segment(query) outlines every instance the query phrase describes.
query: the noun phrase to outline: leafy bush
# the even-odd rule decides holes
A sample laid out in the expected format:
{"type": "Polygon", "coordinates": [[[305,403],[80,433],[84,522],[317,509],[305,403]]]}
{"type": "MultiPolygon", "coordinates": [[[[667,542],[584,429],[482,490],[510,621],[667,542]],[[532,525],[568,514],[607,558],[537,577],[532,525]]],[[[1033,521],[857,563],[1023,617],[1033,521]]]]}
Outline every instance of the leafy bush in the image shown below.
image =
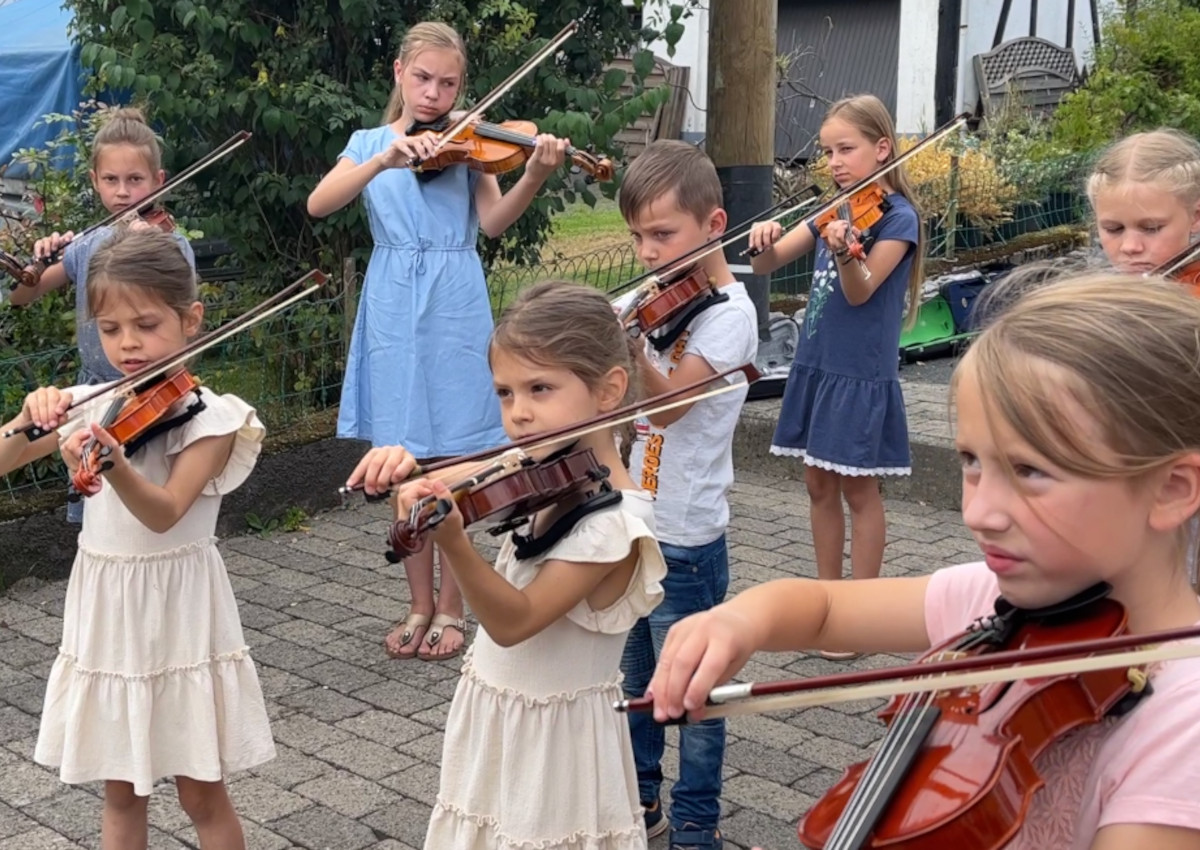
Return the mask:
{"type": "MultiPolygon", "coordinates": [[[[67,0],[75,15],[83,65],[92,70],[91,89],[123,89],[150,102],[172,154],[168,166],[179,169],[240,129],[254,132],[248,145],[195,179],[199,193],[187,215],[193,224],[232,243],[249,276],[270,287],[309,268],[340,269],[346,256],[366,258],[370,235],[362,204],[353,204],[326,219],[313,220],[304,212],[307,196],[356,129],[377,124],[392,87],[392,63],[403,34],[412,24],[425,19],[445,20],[463,34],[469,50],[468,101],[476,100],[511,73],[532,51],[532,46],[557,33],[570,20],[579,19],[579,33],[490,110],[488,119],[531,118],[543,129],[614,154],[613,137],[620,129],[666,100],[667,90],[644,90],[642,82],[653,69],[653,55],[638,46],[649,34],[635,27],[621,0],[564,0],[536,5],[507,0],[267,0],[67,0]],[[603,69],[617,54],[632,50],[635,73],[633,97],[621,93],[625,72],[603,69]]],[[[593,190],[563,169],[502,240],[481,242],[484,258],[535,262],[552,212],[577,195],[592,202],[593,190]]],[[[683,33],[680,20],[696,0],[673,5],[662,31],[672,43],[683,33]]]]}
{"type": "Polygon", "coordinates": [[[1195,48],[1200,42],[1200,10],[1180,0],[1141,0],[1125,9],[1123,14],[1110,14],[1105,20],[1099,47],[1095,50],[1094,66],[1084,86],[1064,99],[1054,115],[1053,141],[1075,151],[1093,151],[1124,134],[1163,126],[1174,127],[1200,136],[1200,55],[1195,48]]]}
{"type": "MultiPolygon", "coordinates": [[[[946,212],[953,197],[957,196],[959,216],[978,226],[993,227],[1010,218],[1017,191],[999,171],[990,153],[978,144],[978,140],[970,139],[960,145],[940,144],[918,153],[903,164],[917,197],[917,203],[926,217],[938,217],[946,212]],[[955,194],[952,179],[953,154],[958,151],[958,186],[955,194]]],[[[831,179],[827,158],[823,157],[809,166],[812,179],[823,188],[830,187],[831,179]]],[[[920,140],[902,136],[897,147],[901,153],[909,150],[920,140]]]]}
{"type": "Polygon", "coordinates": [[[983,144],[996,162],[1000,173],[1008,183],[1018,188],[1020,201],[1037,203],[1051,193],[1081,189],[1088,164],[1094,152],[1075,150],[1053,136],[1054,120],[1041,115],[1013,98],[1006,98],[1001,108],[985,122],[983,144]]]}

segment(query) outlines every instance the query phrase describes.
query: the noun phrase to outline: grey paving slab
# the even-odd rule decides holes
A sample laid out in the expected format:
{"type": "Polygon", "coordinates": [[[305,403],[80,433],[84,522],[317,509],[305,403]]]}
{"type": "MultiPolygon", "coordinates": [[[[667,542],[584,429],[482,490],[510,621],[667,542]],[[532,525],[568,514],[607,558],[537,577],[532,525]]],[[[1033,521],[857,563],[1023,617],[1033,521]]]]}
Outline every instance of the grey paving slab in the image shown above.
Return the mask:
{"type": "MultiPolygon", "coordinates": [[[[381,643],[385,629],[404,616],[408,591],[401,571],[381,558],[387,508],[360,504],[311,518],[303,531],[222,540],[267,701],[280,756],[273,762],[230,780],[230,792],[246,824],[247,844],[253,850],[327,848],[397,850],[420,848],[437,787],[443,724],[461,662],[394,661],[385,656],[381,643]]],[[[99,785],[69,787],[30,760],[45,681],[57,645],[65,583],[24,581],[0,598],[0,849],[98,847],[99,785]]],[[[884,730],[875,716],[883,701],[731,719],[723,801],[726,847],[737,850],[757,844],[769,850],[796,849],[795,822],[847,765],[865,758],[884,730]]],[[[732,495],[731,576],[735,591],[774,578],[815,575],[807,500],[800,483],[740,470],[732,495]]],[[[888,500],[887,574],[921,574],[977,555],[955,512],[913,502],[888,500]]],[[[742,673],[745,680],[771,680],[885,666],[904,660],[897,656],[874,656],[843,664],[799,652],[756,656],[742,673]]],[[[155,848],[196,847],[195,834],[176,801],[172,782],[158,785],[150,809],[155,848]]],[[[908,380],[905,393],[931,431],[944,406],[944,386],[908,380]]],[[[669,729],[664,771],[670,781],[677,775],[676,732],[669,729]]]]}

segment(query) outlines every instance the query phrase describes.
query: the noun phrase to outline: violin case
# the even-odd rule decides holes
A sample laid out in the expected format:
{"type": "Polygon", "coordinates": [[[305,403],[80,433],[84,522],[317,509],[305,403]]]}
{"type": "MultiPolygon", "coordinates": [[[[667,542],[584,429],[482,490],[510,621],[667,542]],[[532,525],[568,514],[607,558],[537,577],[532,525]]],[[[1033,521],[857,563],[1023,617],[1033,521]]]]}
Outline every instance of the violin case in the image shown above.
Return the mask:
{"type": "Polygon", "coordinates": [[[942,276],[926,282],[924,286],[924,296],[918,312],[916,324],[911,328],[902,330],[899,348],[899,356],[902,363],[953,355],[979,331],[971,321],[976,298],[997,279],[1014,267],[1006,262],[942,276]]]}

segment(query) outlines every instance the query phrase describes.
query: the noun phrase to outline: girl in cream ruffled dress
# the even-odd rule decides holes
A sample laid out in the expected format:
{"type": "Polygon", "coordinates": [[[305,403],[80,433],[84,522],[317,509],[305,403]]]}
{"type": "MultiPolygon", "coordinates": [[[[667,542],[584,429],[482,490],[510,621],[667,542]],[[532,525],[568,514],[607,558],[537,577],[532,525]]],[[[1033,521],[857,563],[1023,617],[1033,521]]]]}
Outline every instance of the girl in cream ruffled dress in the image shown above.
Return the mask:
{"type": "MultiPolygon", "coordinates": [[[[570,501],[544,509],[504,539],[494,567],[474,549],[456,507],[428,537],[442,549],[481,627],[468,653],[447,720],[439,791],[425,843],[428,850],[645,850],[647,842],[627,719],[612,708],[622,695],[619,667],[628,631],[661,601],[665,564],[654,536],[654,509],[649,495],[636,488],[621,461],[611,428],[581,436],[570,448],[589,448],[610,473],[607,486],[597,481],[570,501]]],[[[579,284],[548,283],[525,290],[497,324],[488,354],[505,428],[513,438],[550,431],[612,411],[628,400],[634,369],[628,339],[602,293],[579,284]]],[[[416,461],[402,446],[372,449],[349,480],[377,493],[405,480],[416,461]]],[[[449,496],[444,480],[422,479],[402,485],[396,494],[401,518],[424,496],[449,496]]]]}
{"type": "MultiPolygon", "coordinates": [[[[31,393],[9,428],[32,423],[52,432],[32,442],[19,437],[0,441],[0,473],[60,449],[69,469],[77,468],[89,437],[111,449],[112,467],[101,475],[99,491],[90,497],[66,594],[62,646],[50,672],[35,760],[58,769],[65,783],[105,780],[101,841],[103,850],[144,850],[147,844],[147,805],[156,779],[171,776],[203,847],[245,848],[242,829],[222,781],[226,774],[263,763],[275,755],[261,688],[242,633],[234,595],[213,535],[222,496],[242,484],[254,468],[264,431],[253,409],[236,397],[204,391],[183,401],[167,418],[175,424],[129,453],[98,425],[108,401],[91,403],[66,413],[71,400],[97,387],[43,388],[31,393]]],[[[173,238],[159,231],[127,230],[96,251],[88,270],[88,298],[107,358],[126,375],[179,350],[200,328],[202,313],[193,272],[173,238]]]]}

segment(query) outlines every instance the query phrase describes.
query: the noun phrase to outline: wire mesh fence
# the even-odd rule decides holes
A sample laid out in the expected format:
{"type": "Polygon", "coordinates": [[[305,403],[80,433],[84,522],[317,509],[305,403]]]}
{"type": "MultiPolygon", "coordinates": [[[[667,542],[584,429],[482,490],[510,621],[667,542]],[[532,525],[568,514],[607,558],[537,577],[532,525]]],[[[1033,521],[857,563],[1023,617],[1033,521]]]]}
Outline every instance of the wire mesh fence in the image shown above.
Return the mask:
{"type": "MultiPolygon", "coordinates": [[[[957,154],[941,149],[916,155],[906,166],[917,207],[922,211],[926,240],[924,258],[950,264],[965,263],[1037,234],[1064,226],[1084,227],[1089,218],[1088,202],[1083,190],[1091,165],[1091,155],[1070,155],[1034,163],[994,158],[982,151],[969,149],[957,154]]],[[[811,254],[776,270],[771,276],[771,293],[778,296],[795,296],[807,293],[811,279],[813,259],[811,254]]],[[[823,183],[819,164],[812,172],[800,167],[776,174],[776,193],[782,196],[795,191],[811,179],[823,183]]],[[[796,224],[796,219],[784,222],[786,227],[796,224]]]]}
{"type": "MultiPolygon", "coordinates": [[[[189,368],[203,383],[202,392],[233,393],[254,406],[270,431],[277,431],[338,404],[349,334],[343,331],[347,288],[344,283],[341,291],[321,299],[303,301],[200,354],[189,368]]],[[[3,389],[3,418],[6,422],[19,410],[26,394],[41,386],[69,387],[78,381],[79,361],[75,346],[62,346],[30,354],[18,351],[0,340],[0,385],[3,389]]],[[[59,456],[50,456],[0,478],[0,492],[13,501],[40,490],[65,487],[66,469],[59,456]]],[[[244,310],[246,294],[235,284],[206,291],[207,328],[215,328],[244,310]]]]}
{"type": "MultiPolygon", "coordinates": [[[[235,394],[254,406],[272,432],[338,406],[357,297],[364,277],[350,265],[342,271],[335,290],[322,299],[305,301],[202,354],[193,369],[210,392],[235,394]]],[[[1000,247],[1063,225],[1081,225],[1087,218],[1087,203],[1082,191],[1087,163],[1083,156],[1018,170],[984,166],[964,158],[946,160],[946,168],[913,169],[914,191],[921,209],[940,211],[925,217],[927,259],[968,262],[973,253],[1000,247]]],[[[610,293],[641,271],[631,244],[525,267],[501,267],[488,273],[492,309],[498,314],[522,288],[540,280],[561,279],[583,282],[610,293]]],[[[14,343],[0,322],[0,417],[12,418],[27,393],[43,385],[67,386],[75,383],[79,363],[74,346],[60,346],[30,353],[14,343]]],[[[0,479],[0,493],[15,501],[30,492],[65,486],[65,468],[56,456],[33,464],[0,479]]],[[[253,303],[253,291],[236,281],[201,287],[209,328],[217,327],[253,303]]],[[[771,277],[771,295],[784,297],[806,294],[812,274],[812,255],[777,270],[771,277]]],[[[783,184],[777,188],[783,195],[796,189],[783,184]]]]}

